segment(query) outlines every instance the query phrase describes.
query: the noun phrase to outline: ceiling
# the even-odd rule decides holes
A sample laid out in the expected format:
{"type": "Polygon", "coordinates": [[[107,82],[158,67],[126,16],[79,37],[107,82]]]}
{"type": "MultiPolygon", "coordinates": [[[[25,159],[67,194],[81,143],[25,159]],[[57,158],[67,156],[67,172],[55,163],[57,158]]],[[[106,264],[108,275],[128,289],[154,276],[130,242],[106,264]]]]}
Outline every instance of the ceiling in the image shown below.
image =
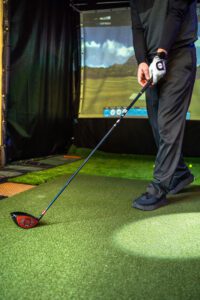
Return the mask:
{"type": "Polygon", "coordinates": [[[76,9],[81,11],[84,10],[104,9],[109,8],[127,7],[129,7],[129,0],[70,0],[71,5],[73,5],[76,9]]]}
{"type": "MultiPolygon", "coordinates": [[[[79,11],[88,10],[100,9],[113,8],[124,7],[128,7],[130,1],[128,0],[69,0],[72,6],[79,11]]],[[[196,1],[200,4],[200,0],[196,1]]]]}

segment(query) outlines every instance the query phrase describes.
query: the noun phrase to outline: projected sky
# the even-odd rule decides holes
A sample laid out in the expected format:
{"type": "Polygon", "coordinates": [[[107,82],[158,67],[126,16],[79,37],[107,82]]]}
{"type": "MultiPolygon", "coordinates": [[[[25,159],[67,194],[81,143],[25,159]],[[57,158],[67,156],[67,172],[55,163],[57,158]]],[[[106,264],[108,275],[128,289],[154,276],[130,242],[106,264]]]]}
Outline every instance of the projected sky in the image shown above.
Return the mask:
{"type": "MultiPolygon", "coordinates": [[[[102,67],[106,68],[111,66],[115,64],[123,64],[134,54],[134,50],[132,44],[132,32],[130,26],[123,26],[115,27],[110,26],[110,27],[83,27],[84,33],[83,31],[85,42],[84,47],[87,54],[85,57],[85,63],[83,60],[82,62],[85,66],[97,68],[102,67]]],[[[200,23],[199,21],[198,35],[199,39],[196,43],[197,53],[197,65],[200,66],[200,23]]]]}
{"type": "Polygon", "coordinates": [[[85,43],[85,50],[87,54],[85,62],[85,66],[92,67],[108,67],[115,64],[123,64],[134,54],[131,29],[129,26],[122,26],[118,27],[84,27],[85,43]]]}

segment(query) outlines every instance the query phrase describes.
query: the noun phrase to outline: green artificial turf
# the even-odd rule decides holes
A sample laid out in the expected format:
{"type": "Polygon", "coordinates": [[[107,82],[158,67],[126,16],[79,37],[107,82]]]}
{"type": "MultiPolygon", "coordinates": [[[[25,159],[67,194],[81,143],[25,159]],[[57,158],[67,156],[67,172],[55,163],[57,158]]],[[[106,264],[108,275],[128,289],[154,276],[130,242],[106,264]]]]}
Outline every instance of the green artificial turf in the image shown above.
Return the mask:
{"type": "MultiPolygon", "coordinates": [[[[135,155],[121,154],[105,153],[101,151],[97,151],[94,155],[84,167],[81,171],[82,174],[103,176],[123,178],[132,179],[138,179],[151,180],[154,166],[154,156],[135,155]]],[[[63,175],[67,175],[73,173],[79,167],[83,160],[79,160],[70,164],[69,163],[64,165],[52,168],[47,170],[30,173],[25,175],[10,179],[10,181],[28,184],[37,185],[48,181],[54,179],[58,176],[63,175]]],[[[200,158],[187,158],[185,162],[189,165],[192,165],[191,171],[192,171],[196,178],[195,184],[200,184],[200,158]]],[[[81,156],[83,158],[87,157],[91,150],[87,149],[71,147],[69,154],[81,156]]]]}
{"type": "Polygon", "coordinates": [[[41,185],[34,189],[4,200],[0,200],[0,300],[41,299],[45,300],[78,299],[110,299],[173,300],[200,299],[200,293],[200,226],[200,187],[194,186],[188,189],[183,193],[169,198],[170,204],[153,212],[143,212],[131,208],[132,199],[144,191],[147,182],[109,177],[80,175],[71,184],[49,211],[38,227],[28,230],[21,229],[14,224],[9,215],[10,211],[25,211],[37,216],[48,204],[66,180],[65,176],[41,185]]]}

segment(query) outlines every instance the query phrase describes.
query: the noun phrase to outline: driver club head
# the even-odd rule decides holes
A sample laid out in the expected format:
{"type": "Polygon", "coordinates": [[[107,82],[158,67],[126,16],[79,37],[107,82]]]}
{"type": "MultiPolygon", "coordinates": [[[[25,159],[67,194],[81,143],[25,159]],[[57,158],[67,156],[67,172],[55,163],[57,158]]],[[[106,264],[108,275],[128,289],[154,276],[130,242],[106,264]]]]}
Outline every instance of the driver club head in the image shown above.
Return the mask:
{"type": "Polygon", "coordinates": [[[38,225],[39,221],[39,219],[27,213],[19,212],[13,212],[12,211],[11,216],[13,220],[17,225],[18,226],[24,229],[29,229],[34,227],[38,225]]]}

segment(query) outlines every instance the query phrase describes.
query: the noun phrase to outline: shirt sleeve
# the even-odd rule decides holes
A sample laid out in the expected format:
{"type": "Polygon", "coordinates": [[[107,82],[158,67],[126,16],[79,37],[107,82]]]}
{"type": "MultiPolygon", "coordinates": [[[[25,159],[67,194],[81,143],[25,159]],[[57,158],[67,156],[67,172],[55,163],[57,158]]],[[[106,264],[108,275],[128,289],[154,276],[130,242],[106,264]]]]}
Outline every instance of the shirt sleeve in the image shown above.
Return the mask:
{"type": "Polygon", "coordinates": [[[144,37],[144,30],[142,26],[135,2],[134,0],[130,0],[131,13],[132,25],[133,38],[133,42],[135,53],[136,59],[138,63],[139,64],[143,62],[147,62],[146,53],[147,55],[146,46],[146,45],[144,37]]]}
{"type": "Polygon", "coordinates": [[[161,40],[159,44],[159,48],[165,49],[168,53],[171,48],[176,40],[177,36],[178,35],[183,21],[186,13],[190,4],[196,1],[192,0],[170,0],[169,3],[169,9],[168,13],[164,27],[162,36],[161,40]]]}

